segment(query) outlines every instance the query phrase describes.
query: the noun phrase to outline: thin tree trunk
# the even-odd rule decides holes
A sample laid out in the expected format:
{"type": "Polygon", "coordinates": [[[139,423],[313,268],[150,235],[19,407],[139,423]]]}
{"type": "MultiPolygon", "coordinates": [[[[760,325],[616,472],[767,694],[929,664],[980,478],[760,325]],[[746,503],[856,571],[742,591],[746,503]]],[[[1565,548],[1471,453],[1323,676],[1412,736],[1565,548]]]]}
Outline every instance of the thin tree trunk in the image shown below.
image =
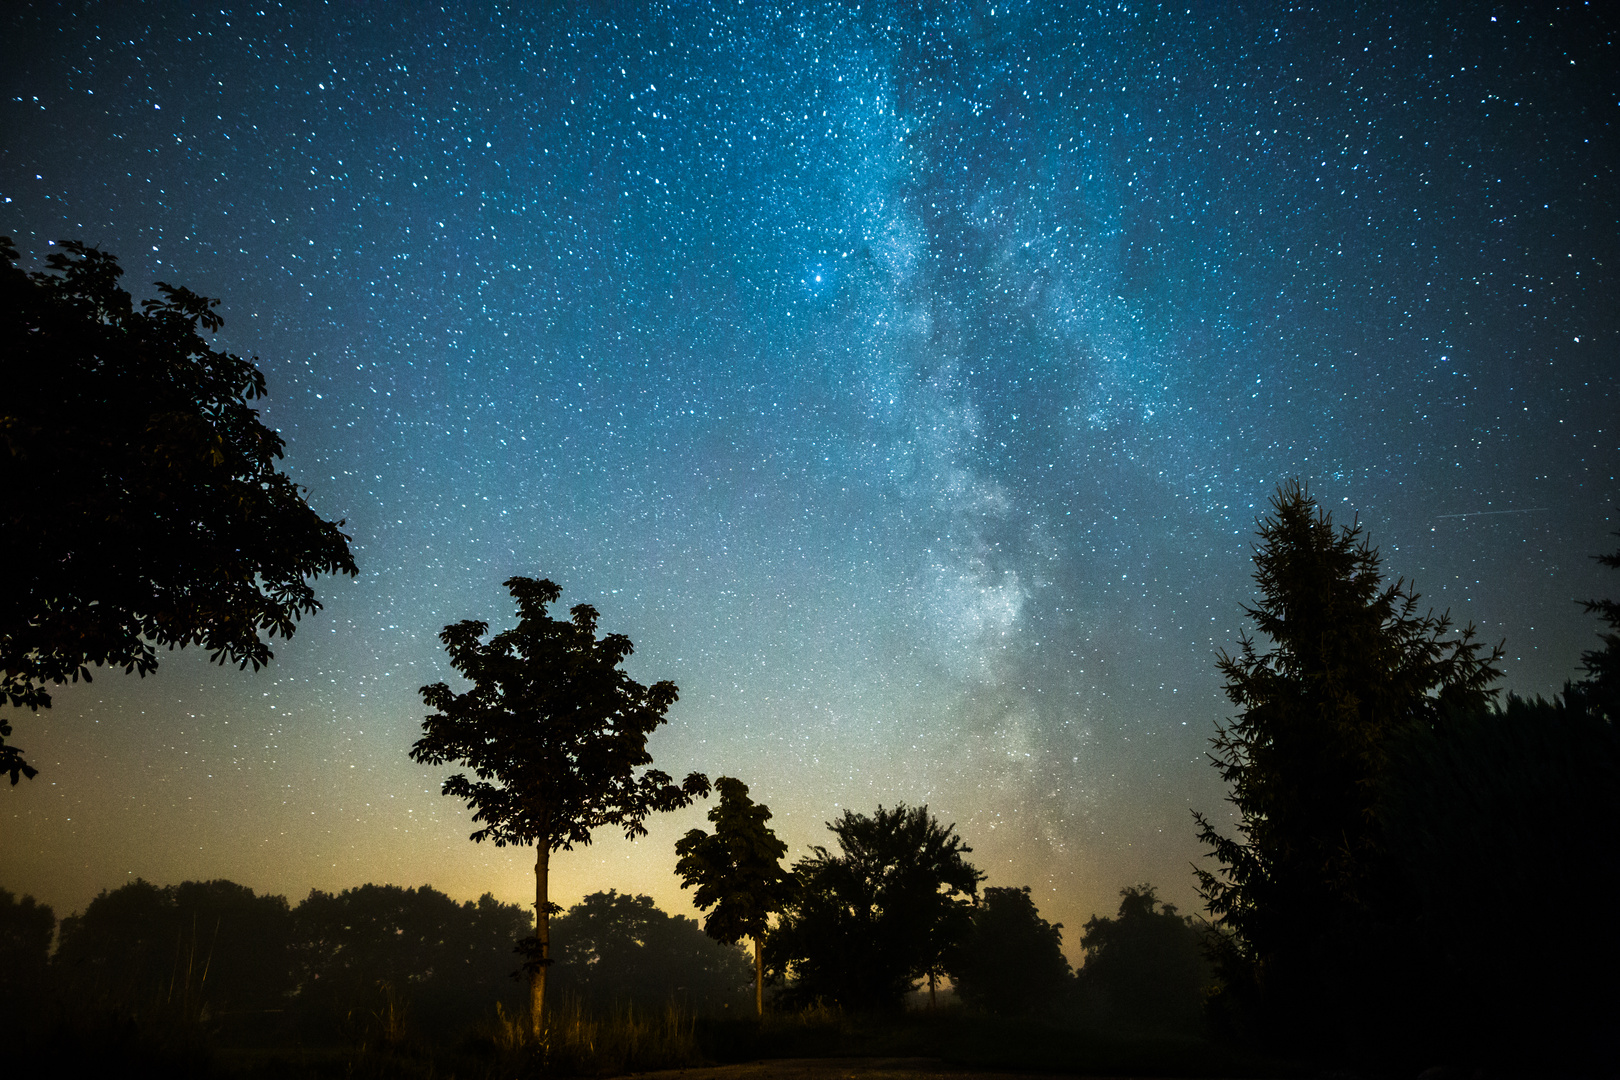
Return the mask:
{"type": "Polygon", "coordinates": [[[929,995],[929,1007],[932,1012],[936,1007],[936,990],[937,976],[934,971],[930,971],[928,975],[929,995]]]}
{"type": "Polygon", "coordinates": [[[763,976],[762,945],[760,937],[756,935],[754,939],[754,946],[756,977],[756,1012],[759,1017],[763,1018],[763,976]]]}
{"type": "Polygon", "coordinates": [[[538,962],[530,980],[530,1004],[532,1033],[538,1044],[542,1034],[543,1011],[547,971],[550,962],[549,943],[549,845],[543,837],[537,844],[536,875],[536,934],[539,944],[538,962]]]}

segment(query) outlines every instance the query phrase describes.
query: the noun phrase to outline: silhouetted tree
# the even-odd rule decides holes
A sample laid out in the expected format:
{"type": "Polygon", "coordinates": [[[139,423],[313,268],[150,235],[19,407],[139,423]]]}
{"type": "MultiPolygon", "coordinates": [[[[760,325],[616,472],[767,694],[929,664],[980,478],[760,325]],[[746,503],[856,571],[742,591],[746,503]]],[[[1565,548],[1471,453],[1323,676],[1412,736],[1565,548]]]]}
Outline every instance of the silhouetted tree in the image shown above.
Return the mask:
{"type": "Polygon", "coordinates": [[[423,736],[412,746],[411,759],[428,764],[462,763],[473,773],[450,776],[441,790],[465,801],[483,827],[471,834],[472,841],[536,846],[536,935],[529,945],[531,1026],[536,1039],[540,1035],[549,952],[548,872],[551,852],[591,843],[591,829],[610,825],[623,829],[627,839],[645,834],[644,819],[650,813],[684,807],[710,791],[706,776],[691,772],[678,787],[665,772],[642,769],[652,762],[645,743],[677,698],[677,686],[665,680],[644,688],[619,667],[632,650],[631,640],[619,633],[596,639],[597,611],[587,604],[575,605],[567,622],[550,618],[546,606],[560,598],[560,588],[550,581],[513,576],[504,583],[518,605],[519,625],[482,643],[488,624],[469,620],[447,626],[440,635],[453,667],[473,685],[466,693],[455,693],[442,681],[422,688],[423,700],[437,711],[423,719],[423,736]]]}
{"type": "Polygon", "coordinates": [[[82,913],[64,917],[53,965],[76,994],[121,1003],[139,1010],[159,1006],[191,1017],[233,1011],[255,1011],[282,1007],[292,989],[288,951],[290,927],[287,900],[277,895],[256,896],[253,890],[229,881],[188,882],[161,888],[139,878],[117,889],[100,893],[82,913]]]}
{"type": "Polygon", "coordinates": [[[1061,924],[1052,924],[1041,918],[1027,888],[988,887],[971,913],[971,931],[948,961],[948,971],[958,995],[967,1005],[998,1014],[1030,1013],[1054,1005],[1068,987],[1072,973],[1061,947],[1061,924]]]}
{"type": "Polygon", "coordinates": [[[1319,1026],[1350,1018],[1328,1002],[1351,991],[1383,838],[1377,799],[1396,737],[1415,726],[1435,726],[1457,711],[1482,708],[1494,693],[1499,648],[1483,659],[1471,625],[1453,639],[1448,615],[1417,615],[1418,595],[1402,580],[1387,584],[1358,524],[1337,529],[1299,482],[1280,487],[1259,527],[1255,579],[1261,594],[1257,607],[1244,609],[1272,646],[1262,653],[1245,634],[1238,655],[1219,655],[1227,696],[1242,711],[1218,729],[1211,758],[1230,787],[1241,840],[1222,836],[1205,816],[1194,813],[1202,838],[1220,864],[1219,872],[1199,870],[1200,890],[1218,924],[1234,932],[1221,967],[1227,993],[1258,992],[1283,1029],[1312,1038],[1319,1026]]]}
{"type": "MultiPolygon", "coordinates": [[[[1610,723],[1620,723],[1620,601],[1610,599],[1581,601],[1586,612],[1598,614],[1610,629],[1599,634],[1604,647],[1583,652],[1581,660],[1588,677],[1565,688],[1567,699],[1610,723]]],[[[1620,549],[1613,553],[1594,556],[1601,564],[1620,570],[1620,549]]]]}
{"type": "Polygon", "coordinates": [[[872,817],[846,812],[828,827],[838,839],[840,855],[819,846],[795,865],[796,890],[766,944],[770,967],[792,980],[788,995],[806,1001],[822,999],[852,1008],[896,1008],[918,978],[934,976],[971,927],[970,902],[984,876],[963,858],[971,852],[951,826],[943,826],[923,808],[900,805],[889,811],[880,807],[872,817]]]}
{"type": "MultiPolygon", "coordinates": [[[[248,403],[266,394],[263,374],[248,360],[209,347],[197,332],[221,327],[214,301],[160,281],[161,300],[147,300],[139,313],[116,283],[122,272],[113,256],[71,241],[47,259],[49,272],[23,273],[10,238],[0,238],[0,486],[6,492],[0,537],[0,700],[37,710],[50,705],[49,685],[90,678],[90,666],[110,665],[145,674],[157,668],[156,648],[201,644],[216,662],[259,668],[273,656],[261,633],[290,637],[300,616],[321,608],[306,578],[357,571],[344,533],[309,508],[294,482],[274,467],[284,443],[248,403]]],[[[13,782],[36,773],[17,746],[5,744],[10,722],[0,716],[0,767],[13,782]]]]}
{"type": "Polygon", "coordinates": [[[767,823],[771,816],[768,806],[751,802],[746,785],[736,778],[721,777],[714,783],[721,796],[707,817],[715,826],[714,835],[694,828],[676,843],[677,867],[683,889],[696,885],[695,905],[706,912],[704,931],[716,940],[732,946],[746,935],[754,941],[755,993],[756,1014],[763,1015],[764,974],[762,945],[771,913],[780,911],[792,892],[792,876],[779,865],[787,849],[767,823]]]}
{"type": "Polygon", "coordinates": [[[51,1052],[44,1034],[49,1014],[45,1004],[53,998],[48,962],[52,941],[57,930],[53,908],[26,895],[20,898],[0,887],[0,1059],[9,1075],[43,1075],[43,1070],[28,1068],[36,1058],[47,1064],[51,1052]]]}
{"type": "Polygon", "coordinates": [[[51,906],[37,903],[30,894],[19,898],[8,890],[0,887],[0,971],[6,972],[4,991],[9,994],[35,993],[44,980],[56,927],[54,912],[51,906]]]}
{"type": "Polygon", "coordinates": [[[487,893],[476,902],[458,902],[427,885],[416,888],[369,884],[334,894],[314,890],[292,913],[294,970],[304,1015],[318,1023],[329,1022],[378,999],[379,988],[399,1007],[429,1018],[440,1029],[473,1020],[509,994],[513,945],[531,931],[531,916],[521,905],[500,903],[487,893]]]}
{"type": "Polygon", "coordinates": [[[577,992],[582,1000],[599,1006],[628,1005],[657,1008],[676,1001],[697,1012],[741,1003],[750,975],[747,962],[737,948],[711,940],[694,920],[662,912],[647,895],[622,895],[613,891],[593,893],[554,920],[552,934],[556,987],[577,992]]]}
{"type": "Polygon", "coordinates": [[[1189,1031],[1197,1028],[1213,975],[1205,953],[1206,936],[1189,918],[1178,915],[1174,905],[1160,905],[1153,885],[1141,885],[1122,889],[1119,910],[1114,918],[1094,916],[1086,922],[1081,942],[1087,957],[1078,975],[1087,999],[1109,1024],[1147,1029],[1189,1031]]]}

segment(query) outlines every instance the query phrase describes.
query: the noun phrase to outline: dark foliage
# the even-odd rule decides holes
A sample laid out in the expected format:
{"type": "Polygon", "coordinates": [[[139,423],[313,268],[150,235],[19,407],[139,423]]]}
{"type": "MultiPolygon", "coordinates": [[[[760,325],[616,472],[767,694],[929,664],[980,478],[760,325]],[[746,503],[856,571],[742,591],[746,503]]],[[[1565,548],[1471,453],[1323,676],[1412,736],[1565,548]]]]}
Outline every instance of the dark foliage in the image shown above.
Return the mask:
{"type": "Polygon", "coordinates": [[[1610,1053],[1620,1035],[1620,992],[1611,979],[1593,976],[1620,968],[1620,943],[1594,908],[1620,887],[1620,733],[1613,723],[1564,702],[1508,696],[1504,706],[1455,715],[1439,728],[1415,728],[1398,747],[1382,806],[1389,839],[1389,889],[1381,904],[1379,935],[1385,953],[1376,965],[1384,1014],[1374,1019],[1413,1060],[1589,1068],[1610,1053]]]}
{"type": "Polygon", "coordinates": [[[138,879],[113,891],[100,893],[83,912],[62,919],[59,947],[52,963],[65,985],[80,997],[122,1003],[143,1012],[155,1009],[193,1016],[283,1008],[293,987],[288,968],[290,921],[287,901],[279,896],[256,896],[251,889],[228,881],[190,882],[162,888],[138,879]]]}
{"type": "Polygon", "coordinates": [[[64,995],[66,1028],[88,1025],[100,1037],[133,1022],[141,1040],[193,1045],[218,1040],[256,1044],[305,1038],[336,1042],[380,1027],[454,1033],[490,1016],[497,1001],[516,1007],[522,988],[510,977],[520,965],[513,944],[532,930],[528,910],[486,896],[460,904],[431,888],[366,885],[335,895],[316,891],[292,910],[282,896],[260,896],[230,881],[190,882],[161,888],[139,879],[94,899],[84,912],[62,920],[60,945],[51,963],[54,984],[64,995]]]}
{"type": "Polygon", "coordinates": [[[486,1015],[497,1000],[512,1006],[521,995],[510,977],[519,966],[513,945],[532,931],[532,917],[523,906],[499,903],[489,894],[460,904],[427,885],[416,888],[369,884],[335,894],[313,891],[293,912],[292,970],[302,1013],[318,1017],[342,1017],[358,1009],[387,1007],[406,1010],[439,1026],[463,1025],[486,1015]]]}
{"type": "Polygon", "coordinates": [[[1241,839],[1223,837],[1203,815],[1194,815],[1220,869],[1198,871],[1202,893],[1218,925],[1233,932],[1221,965],[1227,1009],[1235,1014],[1257,1006],[1276,1035],[1310,1041],[1332,1038],[1335,1028],[1355,1025],[1365,995],[1369,910],[1376,901],[1379,861],[1385,837],[1377,800],[1398,738],[1414,728],[1439,726],[1447,716],[1486,706],[1501,651],[1483,656],[1470,626],[1453,638],[1447,615],[1418,614],[1418,595],[1403,581],[1385,582],[1378,558],[1356,526],[1337,528],[1299,483],[1279,488],[1269,516],[1260,522],[1255,577],[1261,596],[1257,607],[1244,609],[1271,646],[1263,652],[1245,635],[1238,655],[1220,655],[1227,695],[1241,713],[1218,729],[1212,759],[1232,790],[1241,839]]]}
{"type": "Polygon", "coordinates": [[[411,759],[428,764],[464,763],[474,775],[455,774],[444,781],[443,792],[465,801],[482,827],[470,836],[476,842],[490,839],[498,846],[544,842],[554,851],[590,844],[592,830],[606,825],[621,828],[629,840],[647,834],[643,822],[649,813],[680,808],[709,792],[707,779],[694,772],[678,787],[665,772],[640,770],[652,762],[645,743],[679,695],[669,680],[646,687],[632,680],[620,665],[634,650],[625,634],[595,636],[598,614],[589,604],[575,605],[567,622],[551,618],[546,608],[560,597],[560,588],[551,581],[514,577],[504,583],[518,605],[519,625],[483,642],[489,624],[470,620],[446,626],[440,635],[453,666],[473,687],[458,695],[442,682],[422,687],[422,698],[436,712],[423,719],[423,736],[412,746],[411,759]]]}
{"type": "Polygon", "coordinates": [[[839,842],[839,855],[819,846],[795,866],[797,889],[765,947],[770,968],[788,979],[787,998],[808,1003],[820,1000],[855,1009],[897,1009],[918,978],[943,972],[946,959],[971,928],[970,902],[984,876],[963,858],[971,852],[951,826],[943,826],[923,808],[902,805],[867,816],[848,812],[828,826],[839,842]]]}
{"type": "Polygon", "coordinates": [[[1061,924],[1051,924],[1041,918],[1027,888],[988,887],[971,913],[971,929],[960,947],[948,959],[948,972],[959,997],[967,1004],[981,1010],[1004,1015],[1024,1014],[1053,1009],[1069,987],[1072,972],[1061,948],[1061,924]]]}
{"type": "MultiPolygon", "coordinates": [[[[248,404],[266,394],[264,376],[249,360],[208,346],[197,330],[218,330],[217,302],[163,282],[138,313],[117,281],[122,272],[114,257],[74,242],[48,257],[49,272],[23,273],[10,238],[0,238],[0,483],[7,496],[0,531],[0,699],[33,709],[50,706],[49,685],[90,678],[90,666],[110,665],[145,674],[157,668],[156,647],[204,646],[215,661],[259,668],[273,656],[262,635],[289,637],[300,617],[321,607],[306,578],[357,571],[344,534],[309,508],[296,484],[275,468],[284,444],[248,404]]],[[[13,780],[35,775],[0,718],[0,766],[13,780]]]]}
{"type": "Polygon", "coordinates": [[[40,971],[47,965],[57,922],[50,905],[38,904],[32,896],[18,897],[8,890],[0,887],[0,968],[11,974],[40,971]]]}
{"type": "Polygon", "coordinates": [[[46,987],[50,950],[56,931],[56,920],[51,906],[37,903],[32,896],[19,897],[0,887],[0,973],[0,1009],[14,1018],[30,1004],[29,999],[42,993],[46,987]]]}
{"type": "Polygon", "coordinates": [[[629,1004],[644,1010],[657,1010],[674,1003],[694,1013],[711,1013],[743,1006],[754,973],[739,949],[713,940],[690,918],[665,914],[645,895],[623,895],[613,891],[593,893],[554,920],[552,930],[555,988],[576,994],[587,1005],[602,1011],[629,1004]]]}
{"type": "Polygon", "coordinates": [[[1087,956],[1079,975],[1084,1009],[1093,1014],[1086,1019],[1130,1030],[1188,1034],[1200,1032],[1205,1000],[1213,982],[1213,972],[1206,956],[1207,933],[1187,917],[1179,916],[1174,905],[1160,905],[1153,885],[1123,888],[1119,908],[1114,918],[1094,916],[1086,922],[1081,942],[1087,956]]]}
{"type": "Polygon", "coordinates": [[[764,935],[770,914],[779,910],[791,893],[791,875],[779,865],[787,849],[767,823],[771,816],[768,806],[751,802],[747,786],[735,778],[721,777],[715,782],[721,798],[707,816],[717,829],[712,835],[698,829],[690,830],[675,846],[679,859],[676,869],[684,888],[696,885],[695,904],[707,912],[704,928],[711,937],[728,944],[764,935]]]}
{"type": "Polygon", "coordinates": [[[481,826],[471,840],[491,840],[498,846],[536,844],[537,935],[525,944],[531,976],[531,1020],[537,1036],[543,1008],[546,967],[549,963],[549,853],[590,843],[592,829],[613,825],[631,839],[645,834],[646,815],[687,806],[710,791],[707,777],[692,772],[677,786],[668,774],[648,768],[647,737],[662,724],[679,691],[669,680],[645,687],[630,678],[620,665],[634,650],[628,637],[617,633],[596,639],[597,611],[586,603],[574,606],[569,622],[551,618],[546,608],[560,597],[560,588],[550,581],[513,576],[504,583],[518,607],[519,625],[482,642],[489,625],[470,620],[446,626],[440,635],[453,666],[473,687],[456,694],[443,681],[420,689],[424,702],[436,711],[423,719],[423,734],[409,752],[414,761],[435,765],[455,763],[468,767],[474,775],[456,774],[443,781],[443,793],[464,800],[481,826]]]}
{"type": "Polygon", "coordinates": [[[78,992],[132,1005],[141,1010],[158,1004],[199,1015],[207,1005],[213,1012],[280,1007],[292,988],[287,972],[289,913],[284,897],[255,895],[252,890],[227,881],[189,882],[162,888],[139,879],[112,892],[103,891],[82,913],[62,920],[61,940],[54,962],[66,982],[78,992]]]}
{"type": "Polygon", "coordinates": [[[792,894],[792,876],[779,865],[787,849],[767,824],[771,816],[769,807],[751,802],[746,784],[732,777],[719,777],[715,785],[721,797],[707,815],[716,832],[712,833],[693,828],[676,844],[677,872],[684,888],[696,885],[695,905],[706,912],[704,931],[717,941],[733,945],[746,936],[755,942],[756,1011],[763,1010],[762,944],[770,914],[780,911],[792,894]]]}
{"type": "MultiPolygon", "coordinates": [[[[1571,703],[1612,724],[1620,724],[1620,602],[1613,599],[1581,601],[1586,612],[1598,614],[1610,629],[1599,634],[1604,648],[1585,651],[1580,659],[1588,677],[1567,687],[1565,696],[1571,703]]],[[[1594,556],[1601,564],[1620,570],[1620,549],[1612,553],[1594,556]]]]}

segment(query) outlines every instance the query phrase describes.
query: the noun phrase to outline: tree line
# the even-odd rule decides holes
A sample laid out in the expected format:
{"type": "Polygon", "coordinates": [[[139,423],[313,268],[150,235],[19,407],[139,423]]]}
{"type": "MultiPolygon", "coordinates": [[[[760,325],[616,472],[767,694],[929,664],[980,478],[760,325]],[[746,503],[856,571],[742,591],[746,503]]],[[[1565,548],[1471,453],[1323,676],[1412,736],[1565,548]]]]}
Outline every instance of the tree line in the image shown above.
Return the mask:
{"type": "MultiPolygon", "coordinates": [[[[190,881],[164,888],[139,879],[94,897],[84,910],[57,921],[51,908],[0,888],[0,959],[9,1007],[55,995],[69,1002],[119,1008],[138,1018],[181,1018],[224,1032],[252,1031],[320,1040],[337,1037],[380,1007],[401,1008],[431,1027],[457,1031],[490,1018],[497,1002],[518,1015],[525,995],[515,943],[533,934],[532,912],[524,906],[497,901],[489,894],[460,904],[430,886],[364,885],[334,893],[315,890],[297,905],[226,880],[190,881]]],[[[592,894],[554,918],[557,963],[553,979],[563,992],[591,1006],[661,1009],[673,1003],[694,1014],[747,1010],[752,970],[741,951],[716,944],[689,918],[665,914],[649,897],[609,892],[592,894]]]]}

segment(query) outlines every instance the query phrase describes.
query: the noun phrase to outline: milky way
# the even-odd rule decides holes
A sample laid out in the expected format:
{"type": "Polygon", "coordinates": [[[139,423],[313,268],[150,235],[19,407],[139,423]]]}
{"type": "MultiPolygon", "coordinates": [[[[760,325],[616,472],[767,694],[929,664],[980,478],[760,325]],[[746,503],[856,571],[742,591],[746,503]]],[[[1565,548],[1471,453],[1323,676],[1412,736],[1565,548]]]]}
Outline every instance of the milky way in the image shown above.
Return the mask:
{"type": "MultiPolygon", "coordinates": [[[[1617,446],[1617,86],[1613,20],[1584,5],[1548,16],[1489,9],[1371,15],[1348,8],[998,4],[617,6],[550,17],[480,4],[402,11],[397,5],[17,6],[6,17],[0,223],[35,267],[55,242],[77,238],[120,255],[137,300],[165,279],[223,299],[225,345],[259,357],[272,391],[264,416],[288,438],[287,468],[323,515],[347,519],[362,577],[318,585],[326,607],[256,676],[174,654],[145,682],[109,673],[15,724],[42,777],[5,794],[0,883],[73,909],[104,885],[221,876],[284,894],[384,880],[520,899],[528,889],[523,855],[470,846],[468,819],[405,754],[423,714],[415,689],[449,674],[434,633],[458,618],[511,619],[503,578],[547,575],[635,641],[634,676],[677,681],[683,696],[653,748],[662,767],[742,776],[800,852],[839,809],[924,802],[962,830],[994,884],[1034,884],[1044,913],[1075,926],[1137,880],[1192,908],[1190,806],[1219,811],[1223,794],[1202,752],[1225,707],[1212,661],[1243,629],[1253,522],[1278,482],[1300,476],[1341,520],[1365,523],[1391,571],[1507,649],[1508,687],[1549,694],[1570,677],[1596,626],[1571,599],[1620,592],[1586,556],[1614,546],[1617,446]]],[[[669,845],[695,811],[633,846],[611,837],[557,862],[562,898],[617,886],[683,909],[669,845]]]]}

